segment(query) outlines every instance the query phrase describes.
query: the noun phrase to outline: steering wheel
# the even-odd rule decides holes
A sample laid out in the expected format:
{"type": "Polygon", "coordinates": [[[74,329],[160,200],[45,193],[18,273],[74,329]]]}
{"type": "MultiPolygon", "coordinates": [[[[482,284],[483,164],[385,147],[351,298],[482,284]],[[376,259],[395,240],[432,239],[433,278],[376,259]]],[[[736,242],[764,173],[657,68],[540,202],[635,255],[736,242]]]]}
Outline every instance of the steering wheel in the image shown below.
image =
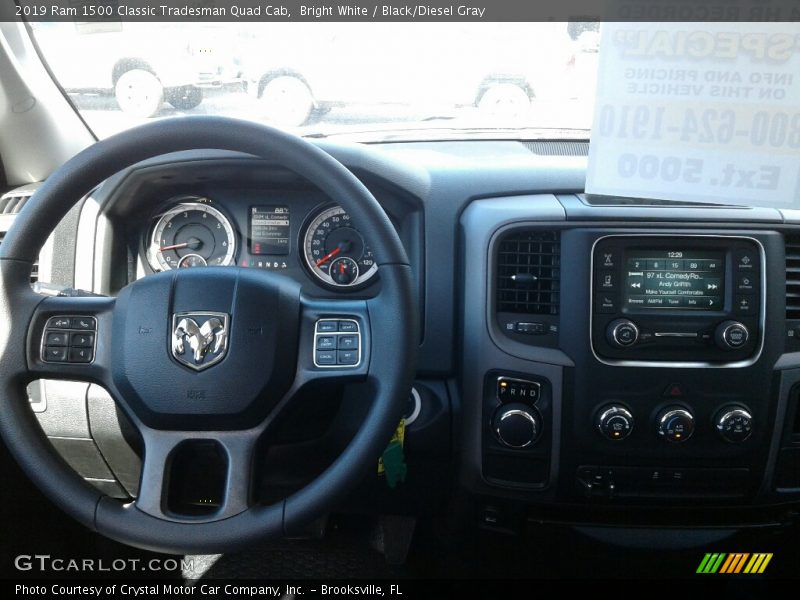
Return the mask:
{"type": "Polygon", "coordinates": [[[186,117],[147,124],[100,141],[75,156],[49,177],[17,217],[0,248],[0,433],[23,470],[52,501],[89,528],[124,543],[153,550],[180,553],[231,551],[253,542],[285,535],[334,508],[375,466],[399,420],[411,386],[418,342],[418,313],[409,261],[395,229],[374,197],[354,175],[331,156],[305,140],[267,126],[222,117],[186,117]],[[35,293],[29,283],[31,267],[47,237],[71,207],[97,185],[123,168],[154,156],[192,149],[236,150],[275,162],[308,179],[349,212],[373,247],[380,273],[380,290],[373,299],[315,299],[302,294],[299,283],[273,272],[231,267],[172,270],[142,278],[123,288],[117,297],[45,297],[35,293]],[[28,404],[26,384],[40,378],[88,381],[103,386],[140,432],[143,448],[143,467],[137,498],[126,503],[106,496],[80,478],[48,444],[28,404]],[[312,482],[279,502],[264,506],[255,500],[253,486],[257,442],[270,436],[277,418],[309,383],[321,381],[366,383],[374,398],[362,425],[340,456],[312,482]],[[182,463],[172,459],[183,446],[201,441],[215,445],[227,468],[219,508],[210,513],[193,516],[173,511],[168,500],[170,473],[182,463]],[[345,357],[348,364],[331,364],[316,353],[320,333],[341,329],[355,336],[357,349],[345,357]]]}

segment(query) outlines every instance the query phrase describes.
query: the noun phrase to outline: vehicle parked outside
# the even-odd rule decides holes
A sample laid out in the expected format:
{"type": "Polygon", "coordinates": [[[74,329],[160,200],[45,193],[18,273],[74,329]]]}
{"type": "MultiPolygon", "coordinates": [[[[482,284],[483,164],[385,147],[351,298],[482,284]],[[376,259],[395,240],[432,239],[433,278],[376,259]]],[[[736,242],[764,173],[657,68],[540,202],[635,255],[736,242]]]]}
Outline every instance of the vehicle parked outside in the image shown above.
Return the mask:
{"type": "Polygon", "coordinates": [[[32,23],[40,49],[48,58],[49,65],[66,92],[74,94],[112,94],[123,112],[135,117],[148,118],[157,115],[165,101],[180,110],[191,110],[202,103],[205,90],[240,83],[240,71],[229,53],[215,46],[213,33],[208,26],[190,25],[155,26],[148,24],[114,22],[110,23],[32,23]],[[86,56],[93,56],[91,61],[84,60],[86,56]]]}
{"type": "Polygon", "coordinates": [[[447,117],[454,108],[473,107],[492,117],[515,118],[526,115],[536,101],[566,88],[562,81],[571,75],[569,61],[575,50],[564,23],[563,31],[547,23],[474,23],[452,24],[420,23],[413,30],[413,36],[398,36],[396,23],[375,23],[366,28],[357,24],[315,23],[310,36],[308,23],[282,23],[265,34],[263,26],[240,30],[241,62],[250,92],[260,99],[265,118],[278,126],[293,127],[302,125],[335,107],[361,105],[402,104],[427,109],[428,114],[447,117]]]}

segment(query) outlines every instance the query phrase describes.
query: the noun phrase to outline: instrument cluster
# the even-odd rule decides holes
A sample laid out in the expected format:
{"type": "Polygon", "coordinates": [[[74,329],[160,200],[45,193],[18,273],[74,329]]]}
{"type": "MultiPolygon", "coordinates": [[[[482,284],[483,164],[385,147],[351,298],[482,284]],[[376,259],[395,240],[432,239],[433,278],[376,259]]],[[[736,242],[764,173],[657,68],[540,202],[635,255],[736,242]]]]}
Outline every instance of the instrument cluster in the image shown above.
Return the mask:
{"type": "Polygon", "coordinates": [[[242,210],[231,210],[208,197],[196,195],[180,195],[169,200],[151,220],[143,241],[145,262],[152,272],[183,268],[200,268],[208,266],[237,266],[276,270],[288,269],[298,263],[310,279],[320,286],[331,289],[359,289],[374,281],[379,269],[371,248],[352,217],[339,204],[323,203],[310,210],[299,210],[289,202],[247,205],[246,216],[242,210]],[[299,218],[301,223],[298,229],[294,220],[299,218]]]}

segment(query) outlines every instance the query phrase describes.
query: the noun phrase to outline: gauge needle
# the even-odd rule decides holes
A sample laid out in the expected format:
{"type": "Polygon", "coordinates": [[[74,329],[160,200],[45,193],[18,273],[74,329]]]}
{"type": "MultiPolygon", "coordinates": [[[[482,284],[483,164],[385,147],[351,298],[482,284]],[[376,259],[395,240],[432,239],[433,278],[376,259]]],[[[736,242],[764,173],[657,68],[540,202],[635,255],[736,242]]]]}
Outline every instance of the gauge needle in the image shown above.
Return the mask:
{"type": "Polygon", "coordinates": [[[316,266],[320,266],[332,258],[339,254],[342,250],[342,245],[340,245],[320,259],[316,262],[316,266]]]}
{"type": "Polygon", "coordinates": [[[198,249],[202,243],[200,239],[194,238],[190,238],[187,242],[161,247],[160,251],[164,252],[165,251],[174,250],[183,248],[198,249]]]}

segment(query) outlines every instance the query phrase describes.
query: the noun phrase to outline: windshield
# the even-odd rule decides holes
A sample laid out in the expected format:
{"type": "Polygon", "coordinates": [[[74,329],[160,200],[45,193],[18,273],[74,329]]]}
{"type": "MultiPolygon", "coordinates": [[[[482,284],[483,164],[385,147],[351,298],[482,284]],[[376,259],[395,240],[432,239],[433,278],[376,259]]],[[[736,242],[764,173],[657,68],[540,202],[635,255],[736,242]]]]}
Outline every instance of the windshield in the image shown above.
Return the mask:
{"type": "Polygon", "coordinates": [[[347,135],[367,141],[396,138],[433,139],[503,136],[587,139],[591,125],[599,43],[599,26],[595,23],[311,23],[164,24],[162,23],[31,23],[32,33],[53,75],[97,136],[101,138],[149,120],[192,114],[223,115],[269,123],[305,135],[347,135]]]}

